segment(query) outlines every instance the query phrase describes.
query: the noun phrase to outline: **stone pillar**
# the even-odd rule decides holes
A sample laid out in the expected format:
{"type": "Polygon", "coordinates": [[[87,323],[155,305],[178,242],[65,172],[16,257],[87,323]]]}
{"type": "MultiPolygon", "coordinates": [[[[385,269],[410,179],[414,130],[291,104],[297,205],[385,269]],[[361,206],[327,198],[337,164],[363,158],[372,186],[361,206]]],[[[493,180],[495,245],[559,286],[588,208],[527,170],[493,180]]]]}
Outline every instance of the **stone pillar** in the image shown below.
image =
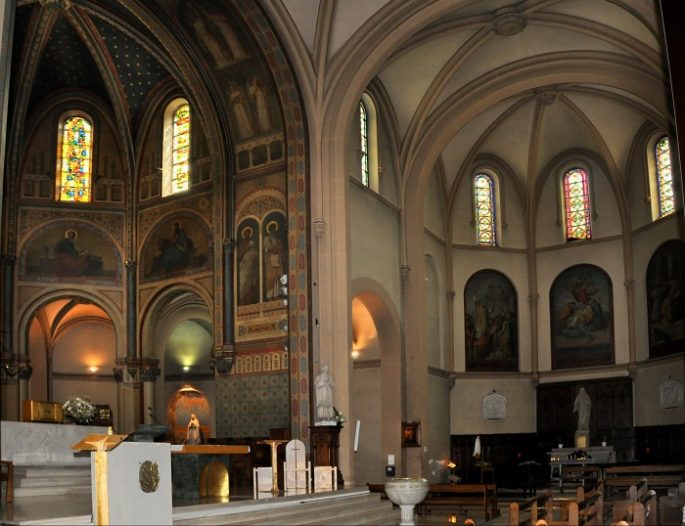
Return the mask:
{"type": "Polygon", "coordinates": [[[141,422],[141,407],[140,370],[137,358],[120,358],[115,361],[114,374],[117,385],[117,410],[115,416],[117,423],[117,431],[122,434],[131,432],[137,429],[141,422]]]}
{"type": "Polygon", "coordinates": [[[539,294],[536,292],[532,292],[528,295],[529,305],[530,324],[531,334],[531,372],[534,374],[538,373],[539,366],[538,361],[539,360],[538,353],[538,310],[539,294]]]}
{"type": "Polygon", "coordinates": [[[19,388],[19,408],[20,412],[24,400],[29,400],[29,383],[32,373],[32,367],[28,358],[26,358],[19,362],[18,370],[19,388]]]}
{"type": "Polygon", "coordinates": [[[155,383],[160,374],[159,360],[155,359],[147,359],[142,369],[143,397],[143,423],[150,424],[161,423],[156,410],[155,383]]]}
{"type": "Polygon", "coordinates": [[[125,261],[126,269],[126,324],[127,338],[126,353],[128,357],[133,357],[137,356],[137,340],[136,336],[137,332],[137,281],[137,277],[136,273],[137,265],[136,261],[132,260],[125,261]]]}

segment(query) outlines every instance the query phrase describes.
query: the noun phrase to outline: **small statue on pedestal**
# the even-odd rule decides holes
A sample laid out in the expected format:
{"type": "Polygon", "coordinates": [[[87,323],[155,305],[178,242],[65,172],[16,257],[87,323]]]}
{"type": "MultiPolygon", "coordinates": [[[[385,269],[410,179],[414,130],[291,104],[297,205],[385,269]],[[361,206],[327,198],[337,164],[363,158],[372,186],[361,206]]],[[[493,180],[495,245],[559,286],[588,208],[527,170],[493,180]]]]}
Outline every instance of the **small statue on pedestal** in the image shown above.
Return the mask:
{"type": "Polygon", "coordinates": [[[203,439],[202,432],[199,420],[194,412],[192,413],[187,427],[186,444],[193,445],[198,445],[203,443],[203,439]]]}

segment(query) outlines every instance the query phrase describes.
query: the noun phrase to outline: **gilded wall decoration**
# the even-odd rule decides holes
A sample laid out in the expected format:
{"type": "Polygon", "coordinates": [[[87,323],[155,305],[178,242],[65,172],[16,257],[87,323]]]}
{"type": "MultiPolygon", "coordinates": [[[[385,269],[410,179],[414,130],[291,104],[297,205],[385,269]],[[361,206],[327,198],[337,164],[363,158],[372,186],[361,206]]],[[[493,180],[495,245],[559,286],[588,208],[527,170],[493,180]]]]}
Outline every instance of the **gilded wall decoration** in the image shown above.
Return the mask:
{"type": "Polygon", "coordinates": [[[511,281],[503,274],[494,270],[483,270],[474,274],[467,282],[464,293],[465,311],[465,327],[466,371],[518,371],[518,340],[517,295],[511,281]]]}
{"type": "Polygon", "coordinates": [[[206,225],[198,218],[191,214],[174,214],[157,224],[146,239],[141,255],[141,281],[148,281],[158,280],[210,270],[212,266],[210,232],[206,225]]]}
{"type": "Polygon", "coordinates": [[[663,243],[654,253],[648,265],[646,276],[650,354],[650,358],[658,357],[681,352],[685,349],[685,242],[675,239],[663,243]]]}
{"type": "Polygon", "coordinates": [[[39,228],[31,235],[22,248],[19,260],[19,279],[25,281],[56,281],[74,283],[88,283],[104,285],[120,285],[122,273],[121,255],[109,235],[98,227],[81,221],[60,221],[51,223],[39,228]]]}
{"type": "Polygon", "coordinates": [[[614,363],[613,304],[613,296],[611,279],[605,271],[598,267],[588,264],[580,264],[564,270],[553,282],[550,292],[550,310],[552,345],[552,369],[582,367],[609,364],[614,363]]]}

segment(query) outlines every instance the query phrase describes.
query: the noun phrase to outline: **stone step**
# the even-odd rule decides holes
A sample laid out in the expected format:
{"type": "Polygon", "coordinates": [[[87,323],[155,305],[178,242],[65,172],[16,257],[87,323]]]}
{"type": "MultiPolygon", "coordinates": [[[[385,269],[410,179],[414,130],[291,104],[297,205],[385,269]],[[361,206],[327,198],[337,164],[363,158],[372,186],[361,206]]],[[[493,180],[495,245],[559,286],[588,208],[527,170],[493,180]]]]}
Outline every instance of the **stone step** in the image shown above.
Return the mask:
{"type": "Polygon", "coordinates": [[[66,477],[39,477],[15,478],[15,488],[41,487],[80,486],[90,486],[91,481],[89,476],[78,475],[80,476],[66,477]]]}
{"type": "Polygon", "coordinates": [[[90,476],[90,466],[80,466],[76,467],[62,466],[15,466],[14,471],[15,477],[29,478],[40,477],[61,477],[82,476],[80,475],[90,476]]]}
{"type": "Polygon", "coordinates": [[[327,524],[339,526],[370,525],[390,525],[395,526],[399,524],[400,520],[400,510],[391,507],[389,508],[383,508],[369,511],[360,516],[358,515],[352,517],[338,518],[334,522],[326,523],[322,523],[325,525],[327,524]]]}
{"type": "Polygon", "coordinates": [[[174,524],[215,525],[276,525],[280,526],[302,524],[337,524],[344,520],[351,524],[365,524],[367,515],[370,520],[386,521],[396,524],[395,518],[399,512],[393,513],[392,504],[388,501],[381,501],[378,494],[370,494],[365,489],[350,490],[349,495],[331,494],[309,495],[299,500],[298,498],[267,500],[261,503],[257,502],[247,506],[217,507],[211,514],[207,513],[190,514],[183,512],[174,515],[174,524]]]}
{"type": "Polygon", "coordinates": [[[86,486],[69,486],[53,487],[49,486],[33,487],[18,487],[14,489],[14,496],[18,498],[21,497],[37,496],[56,495],[91,494],[91,488],[90,484],[86,486]]]}

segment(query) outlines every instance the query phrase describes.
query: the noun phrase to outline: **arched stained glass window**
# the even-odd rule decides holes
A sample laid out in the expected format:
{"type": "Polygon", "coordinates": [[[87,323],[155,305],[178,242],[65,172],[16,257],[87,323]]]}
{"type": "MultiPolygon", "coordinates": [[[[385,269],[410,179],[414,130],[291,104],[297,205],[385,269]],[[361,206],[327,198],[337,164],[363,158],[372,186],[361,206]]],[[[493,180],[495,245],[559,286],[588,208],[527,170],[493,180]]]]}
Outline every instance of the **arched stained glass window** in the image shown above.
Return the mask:
{"type": "Polygon", "coordinates": [[[563,187],[566,233],[566,240],[591,239],[591,217],[589,187],[589,177],[587,172],[581,168],[575,168],[567,171],[563,178],[563,187]]]}
{"type": "Polygon", "coordinates": [[[359,106],[360,118],[360,131],[361,171],[361,176],[362,184],[367,187],[369,186],[369,137],[368,116],[366,108],[363,102],[360,102],[359,106]]]}
{"type": "Polygon", "coordinates": [[[487,174],[480,173],[475,176],[473,182],[476,235],[477,244],[484,245],[495,246],[497,241],[496,222],[495,186],[493,178],[487,174]]]}
{"type": "Polygon", "coordinates": [[[82,116],[72,116],[65,119],[62,123],[60,133],[60,150],[58,154],[58,171],[56,195],[56,200],[64,202],[89,202],[91,198],[91,183],[93,132],[92,122],[82,116]]]}
{"type": "Polygon", "coordinates": [[[672,173],[671,154],[670,140],[667,136],[663,136],[656,144],[655,148],[656,170],[656,176],[658,199],[658,217],[662,217],[673,212],[675,208],[674,185],[672,173]]]}
{"type": "Polygon", "coordinates": [[[189,189],[189,170],[190,148],[190,110],[188,104],[183,104],[176,109],[173,116],[173,132],[171,189],[172,193],[182,192],[189,189]]]}

